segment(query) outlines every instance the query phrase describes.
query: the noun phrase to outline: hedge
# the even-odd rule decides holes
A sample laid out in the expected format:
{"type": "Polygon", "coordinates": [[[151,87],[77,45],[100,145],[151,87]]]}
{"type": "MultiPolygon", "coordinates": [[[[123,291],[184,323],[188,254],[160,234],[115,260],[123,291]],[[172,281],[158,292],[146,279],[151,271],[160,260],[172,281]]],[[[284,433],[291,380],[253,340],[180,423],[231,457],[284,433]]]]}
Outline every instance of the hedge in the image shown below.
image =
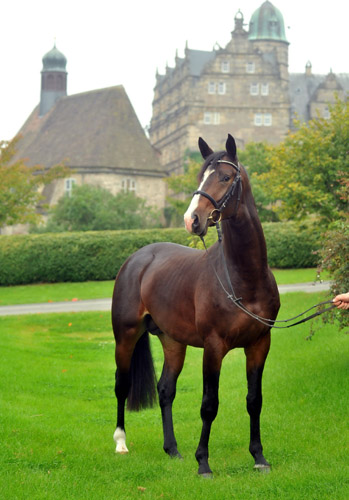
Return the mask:
{"type": "MultiPolygon", "coordinates": [[[[74,281],[81,282],[91,280],[109,280],[114,279],[120,267],[127,257],[140,248],[153,242],[166,241],[189,245],[190,239],[183,227],[176,229],[163,229],[116,231],[100,231],[68,233],[51,233],[24,235],[0,236],[0,285],[13,285],[44,282],[57,282],[74,281]]],[[[267,223],[264,228],[268,249],[269,262],[272,267],[288,268],[311,267],[316,265],[317,258],[312,252],[318,248],[319,234],[309,230],[298,232],[296,226],[291,224],[267,223]]]]}

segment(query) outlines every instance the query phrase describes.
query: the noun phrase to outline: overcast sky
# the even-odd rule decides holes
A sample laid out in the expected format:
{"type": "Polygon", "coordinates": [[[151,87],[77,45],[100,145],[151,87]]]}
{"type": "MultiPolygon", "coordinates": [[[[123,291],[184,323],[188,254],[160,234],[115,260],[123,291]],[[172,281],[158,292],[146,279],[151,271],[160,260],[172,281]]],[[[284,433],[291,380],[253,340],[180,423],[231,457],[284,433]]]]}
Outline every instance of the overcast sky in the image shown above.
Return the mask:
{"type": "MultiPolygon", "coordinates": [[[[42,69],[42,58],[53,46],[56,39],[56,47],[67,57],[68,95],[90,90],[123,84],[142,125],[146,126],[150,121],[156,69],[163,73],[167,64],[173,67],[176,48],[179,56],[183,56],[186,40],[191,49],[211,50],[216,41],[223,47],[229,42],[234,25],[234,17],[239,7],[244,15],[245,24],[249,22],[251,15],[263,2],[259,0],[216,0],[212,2],[201,0],[178,0],[170,2],[163,0],[136,0],[132,1],[104,0],[93,1],[85,0],[8,0],[2,3],[0,32],[1,62],[0,89],[0,140],[9,140],[16,134],[39,101],[40,95],[40,73],[42,69]]],[[[283,14],[287,38],[290,43],[289,52],[289,72],[303,72],[306,62],[310,59],[314,73],[326,74],[332,69],[336,73],[349,73],[348,52],[348,24],[349,4],[342,0],[333,0],[326,2],[311,0],[275,0],[271,1],[283,14]]]]}

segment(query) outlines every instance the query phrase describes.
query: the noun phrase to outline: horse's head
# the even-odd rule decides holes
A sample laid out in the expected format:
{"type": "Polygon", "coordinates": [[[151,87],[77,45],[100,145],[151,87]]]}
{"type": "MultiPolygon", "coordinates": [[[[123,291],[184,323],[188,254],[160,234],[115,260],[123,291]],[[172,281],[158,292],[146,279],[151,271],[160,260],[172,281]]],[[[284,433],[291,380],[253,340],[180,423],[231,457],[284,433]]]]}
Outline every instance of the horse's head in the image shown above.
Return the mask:
{"type": "Polygon", "coordinates": [[[202,236],[206,234],[208,226],[213,224],[219,220],[234,216],[238,209],[242,186],[241,181],[241,169],[238,160],[236,150],[236,146],[234,138],[229,134],[226,143],[226,151],[222,151],[214,153],[203,139],[199,137],[199,148],[202,155],[205,160],[198,177],[200,183],[198,189],[194,194],[191,202],[184,216],[185,225],[188,232],[202,236]]]}

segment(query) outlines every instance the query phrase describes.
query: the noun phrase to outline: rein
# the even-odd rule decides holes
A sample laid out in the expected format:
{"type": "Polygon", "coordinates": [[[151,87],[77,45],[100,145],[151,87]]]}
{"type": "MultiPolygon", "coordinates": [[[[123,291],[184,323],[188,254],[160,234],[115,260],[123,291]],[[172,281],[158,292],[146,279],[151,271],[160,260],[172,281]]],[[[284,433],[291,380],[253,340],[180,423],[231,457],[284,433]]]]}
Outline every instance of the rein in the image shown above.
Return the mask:
{"type": "Polygon", "coordinates": [[[220,223],[222,219],[222,213],[228,202],[233,196],[237,188],[238,194],[236,201],[235,211],[237,211],[240,199],[242,189],[240,167],[229,161],[218,159],[216,163],[225,163],[230,165],[237,170],[237,174],[233,182],[221,200],[217,202],[213,197],[204,191],[200,190],[195,191],[193,195],[198,194],[207,198],[212,204],[214,208],[208,218],[208,220],[212,220],[216,227],[218,236],[219,250],[221,255],[221,259],[223,263],[224,271],[230,292],[226,289],[211,260],[203,236],[199,236],[202,241],[211,266],[222,289],[226,294],[228,299],[232,301],[234,305],[244,312],[249,316],[268,327],[282,329],[289,328],[298,325],[316,317],[336,307],[331,300],[321,302],[313,306],[301,313],[288,319],[282,320],[274,320],[262,317],[247,309],[242,303],[242,297],[238,298],[235,293],[230,277],[225,257],[222,243],[223,241],[223,235],[220,223]],[[330,307],[320,310],[294,323],[288,325],[282,326],[275,325],[275,323],[287,323],[300,317],[315,308],[329,303],[333,304],[330,307]]]}
{"type": "Polygon", "coordinates": [[[226,294],[228,299],[232,301],[234,305],[244,312],[249,316],[268,327],[273,328],[283,329],[292,327],[308,321],[336,307],[331,300],[320,302],[312,306],[308,309],[297,315],[288,319],[280,320],[274,320],[262,317],[254,313],[245,307],[241,302],[243,299],[237,297],[233,288],[230,278],[222,245],[222,231],[219,222],[215,223],[218,235],[218,239],[221,256],[223,263],[226,277],[231,293],[228,292],[218,274],[211,261],[209,253],[203,237],[200,236],[210,263],[218,281],[222,289],[226,294]],[[318,311],[294,323],[288,325],[282,326],[275,325],[275,323],[287,323],[300,317],[315,308],[329,303],[333,304],[329,307],[318,311]]]}

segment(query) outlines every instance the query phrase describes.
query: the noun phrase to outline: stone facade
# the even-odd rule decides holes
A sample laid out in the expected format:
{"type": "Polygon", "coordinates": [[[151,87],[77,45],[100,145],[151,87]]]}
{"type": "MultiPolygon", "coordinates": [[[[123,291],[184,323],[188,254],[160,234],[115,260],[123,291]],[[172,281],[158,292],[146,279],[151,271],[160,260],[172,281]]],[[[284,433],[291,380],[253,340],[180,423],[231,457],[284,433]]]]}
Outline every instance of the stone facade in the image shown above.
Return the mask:
{"type": "Polygon", "coordinates": [[[245,28],[242,12],[237,13],[231,39],[225,48],[216,47],[210,52],[189,49],[186,45],[184,58],[176,57],[174,68],[167,67],[165,75],[157,74],[150,131],[150,141],[161,153],[161,163],[169,174],[182,172],[184,156],[189,151],[197,151],[198,136],[202,136],[216,149],[223,148],[228,132],[235,137],[238,147],[243,148],[246,143],[264,141],[277,143],[283,140],[292,125],[294,116],[308,120],[316,115],[316,108],[324,115],[329,103],[334,101],[334,91],[338,91],[342,97],[349,88],[349,84],[342,85],[335,76],[319,77],[311,74],[311,66],[308,62],[305,75],[290,75],[288,69],[288,44],[285,34],[282,14],[267,0],[252,16],[248,32],[245,28]]]}

